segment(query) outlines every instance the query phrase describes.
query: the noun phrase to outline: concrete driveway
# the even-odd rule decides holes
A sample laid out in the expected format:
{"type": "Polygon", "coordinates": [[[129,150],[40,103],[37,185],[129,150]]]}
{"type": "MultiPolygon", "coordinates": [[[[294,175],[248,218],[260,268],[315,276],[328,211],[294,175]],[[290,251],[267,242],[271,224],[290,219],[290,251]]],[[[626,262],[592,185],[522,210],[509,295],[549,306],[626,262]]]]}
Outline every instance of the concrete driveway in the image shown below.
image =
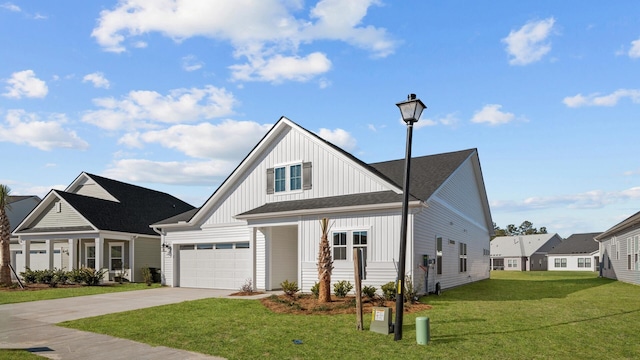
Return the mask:
{"type": "MultiPolygon", "coordinates": [[[[92,359],[96,360],[135,359],[220,359],[219,358],[160,346],[156,347],[128,340],[55,326],[58,322],[156,306],[206,298],[221,297],[228,297],[233,291],[203,289],[171,288],[163,288],[76,297],[61,299],[0,305],[0,349],[27,349],[36,354],[52,359],[92,359]]],[[[258,298],[265,295],[241,298],[258,298]]]]}

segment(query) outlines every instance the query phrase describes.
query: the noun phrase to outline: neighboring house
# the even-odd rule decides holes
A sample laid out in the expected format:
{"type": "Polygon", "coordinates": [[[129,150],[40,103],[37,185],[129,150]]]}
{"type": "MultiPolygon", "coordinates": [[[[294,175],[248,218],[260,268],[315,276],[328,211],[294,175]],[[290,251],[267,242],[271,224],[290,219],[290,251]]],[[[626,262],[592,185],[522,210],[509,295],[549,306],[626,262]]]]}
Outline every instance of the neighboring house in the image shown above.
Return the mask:
{"type": "Polygon", "coordinates": [[[596,236],[595,238],[599,243],[601,262],[600,274],[605,277],[640,285],[640,211],[630,217],[615,225],[603,233],[596,236]]]}
{"type": "MultiPolygon", "coordinates": [[[[38,196],[30,195],[28,196],[9,196],[8,199],[7,206],[5,206],[5,211],[8,217],[10,224],[10,233],[14,232],[13,231],[20,222],[37,206],[41,199],[38,196]]],[[[15,262],[14,258],[15,254],[12,250],[10,258],[12,267],[15,269],[15,262]]],[[[11,244],[18,243],[17,237],[11,236],[10,241],[11,244]]],[[[12,272],[12,278],[16,278],[12,272]]]]}
{"type": "Polygon", "coordinates": [[[491,241],[491,269],[496,270],[523,271],[543,271],[548,269],[547,260],[547,256],[548,252],[561,243],[562,239],[559,235],[555,234],[539,234],[497,237],[491,241]]]}
{"type": "MultiPolygon", "coordinates": [[[[317,259],[321,234],[320,218],[329,218],[331,226],[329,236],[334,264],[332,282],[344,280],[354,283],[353,249],[362,250],[364,257],[363,285],[379,286],[396,280],[403,194],[404,159],[372,164],[368,164],[283,117],[273,127],[211,196],[201,208],[153,225],[163,234],[163,281],[167,286],[237,289],[250,282],[257,289],[279,289],[283,280],[294,281],[307,293],[318,280],[317,259]]],[[[489,278],[489,239],[494,232],[477,150],[470,150],[413,158],[411,168],[410,201],[409,205],[406,268],[420,292],[424,292],[426,279],[429,292],[489,278]]]]}
{"type": "Polygon", "coordinates": [[[599,243],[593,238],[601,233],[582,233],[580,234],[573,234],[564,240],[554,248],[548,252],[548,270],[573,271],[597,271],[599,263],[599,243]]]}
{"type": "Polygon", "coordinates": [[[192,206],[168,194],[83,172],[63,191],[51,190],[37,206],[18,224],[13,232],[20,242],[11,245],[13,256],[12,263],[16,264],[16,270],[19,274],[28,266],[31,270],[61,268],[68,270],[83,267],[99,269],[108,268],[110,280],[126,269],[128,274],[124,277],[132,281],[143,281],[141,268],[145,267],[160,268],[161,243],[159,234],[149,227],[150,224],[192,209],[192,206]]]}

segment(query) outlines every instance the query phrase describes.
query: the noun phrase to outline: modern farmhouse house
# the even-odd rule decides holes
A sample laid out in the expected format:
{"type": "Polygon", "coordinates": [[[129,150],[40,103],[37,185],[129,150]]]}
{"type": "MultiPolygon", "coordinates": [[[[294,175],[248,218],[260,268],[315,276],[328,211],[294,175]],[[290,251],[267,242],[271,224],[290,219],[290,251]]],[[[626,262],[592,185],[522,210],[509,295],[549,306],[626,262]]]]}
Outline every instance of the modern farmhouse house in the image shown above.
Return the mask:
{"type": "Polygon", "coordinates": [[[625,282],[636,284],[640,284],[640,211],[602,233],[594,237],[599,243],[601,262],[600,274],[605,277],[619,280],[625,282]]]}
{"type": "Polygon", "coordinates": [[[599,244],[593,238],[601,233],[581,233],[579,234],[573,234],[564,240],[558,245],[548,252],[548,270],[569,271],[597,271],[599,263],[599,244]]]}
{"type": "Polygon", "coordinates": [[[521,271],[544,271],[548,270],[547,253],[562,242],[562,238],[558,234],[554,233],[552,234],[537,234],[497,237],[491,241],[490,253],[491,259],[491,269],[496,270],[521,271]]]}
{"type": "MultiPolygon", "coordinates": [[[[321,235],[320,218],[329,218],[331,225],[329,237],[334,261],[333,282],[343,280],[354,281],[353,249],[364,249],[363,285],[380,286],[397,278],[404,167],[404,160],[367,164],[283,116],[211,196],[201,208],[152,225],[162,234],[164,252],[162,264],[163,282],[170,286],[237,289],[249,282],[258,289],[278,289],[284,280],[297,282],[302,291],[308,292],[317,280],[317,255],[321,235]]],[[[489,239],[494,231],[477,150],[469,150],[413,158],[411,174],[406,269],[421,292],[445,289],[489,277],[489,239]]]]}
{"type": "Polygon", "coordinates": [[[17,273],[23,272],[27,266],[33,270],[58,268],[68,270],[84,267],[99,269],[107,268],[110,280],[119,274],[131,281],[143,281],[140,269],[144,267],[160,268],[161,255],[160,236],[148,226],[162,219],[193,209],[192,206],[168,194],[83,172],[63,191],[51,190],[44,198],[16,227],[13,233],[18,241],[11,245],[12,261],[17,273]]]}

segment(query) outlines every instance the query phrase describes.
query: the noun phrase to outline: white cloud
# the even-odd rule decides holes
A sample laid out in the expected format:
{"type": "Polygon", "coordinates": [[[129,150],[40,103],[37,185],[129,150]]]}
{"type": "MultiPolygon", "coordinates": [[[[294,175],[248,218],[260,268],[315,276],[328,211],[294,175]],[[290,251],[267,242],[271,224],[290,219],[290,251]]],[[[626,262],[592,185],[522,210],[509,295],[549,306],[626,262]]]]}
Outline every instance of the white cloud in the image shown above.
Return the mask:
{"type": "Polygon", "coordinates": [[[325,54],[315,52],[303,58],[296,56],[291,56],[287,57],[279,55],[274,56],[268,59],[258,57],[251,59],[250,63],[239,65],[233,65],[229,67],[232,71],[232,77],[234,80],[247,81],[263,81],[275,83],[279,83],[286,80],[305,82],[315,77],[328,71],[331,67],[331,63],[325,54]]]}
{"type": "Polygon", "coordinates": [[[593,209],[602,208],[608,205],[621,202],[640,199],[640,187],[634,187],[619,191],[612,191],[594,190],[581,193],[542,197],[533,197],[527,198],[521,201],[493,201],[490,208],[495,209],[517,211],[544,209],[558,207],[572,209],[593,209]]]}
{"type": "Polygon", "coordinates": [[[88,74],[83,77],[83,82],[90,82],[92,83],[94,87],[107,89],[110,87],[110,83],[108,79],[105,78],[103,73],[101,72],[93,72],[95,73],[88,74]]]}
{"type": "Polygon", "coordinates": [[[352,151],[356,148],[357,142],[355,138],[348,132],[342,129],[338,128],[334,130],[327,129],[322,127],[317,133],[320,137],[334,144],[339,147],[344,149],[348,151],[352,151]]]}
{"type": "Polygon", "coordinates": [[[507,44],[507,52],[510,56],[509,64],[514,65],[526,65],[538,61],[551,50],[551,46],[546,41],[551,33],[556,19],[552,17],[538,21],[532,21],[528,22],[517,31],[511,31],[508,36],[501,40],[507,44]]]}
{"type": "Polygon", "coordinates": [[[629,51],[628,52],[628,56],[632,58],[640,58],[640,39],[638,39],[631,42],[631,47],[629,51]]]}
{"type": "Polygon", "coordinates": [[[370,7],[381,3],[377,0],[354,0],[350,1],[320,0],[307,12],[308,18],[299,16],[305,13],[304,2],[296,0],[248,0],[231,2],[224,0],[168,0],[162,1],[122,0],[111,10],[102,11],[92,35],[104,50],[119,53],[127,50],[128,41],[134,42],[136,37],[155,32],[178,41],[198,36],[229,42],[235,49],[234,54],[236,58],[246,58],[246,62],[229,66],[234,80],[275,82],[282,81],[306,81],[328,71],[331,63],[324,53],[299,54],[299,45],[321,40],[338,41],[369,51],[376,57],[383,57],[393,53],[397,45],[383,29],[362,23],[370,7]]]}
{"type": "Polygon", "coordinates": [[[508,123],[514,120],[516,116],[512,113],[504,112],[501,111],[502,105],[496,104],[487,104],[480,110],[475,113],[470,122],[477,123],[486,123],[490,125],[499,125],[508,123]]]}
{"type": "Polygon", "coordinates": [[[563,102],[566,106],[570,107],[595,106],[615,106],[621,99],[628,98],[634,103],[640,103],[640,89],[619,89],[608,95],[601,95],[596,93],[585,96],[581,94],[578,94],[574,96],[564,98],[563,102]]]}
{"type": "Polygon", "coordinates": [[[145,182],[170,184],[203,185],[211,186],[213,184],[222,182],[237,166],[237,161],[226,161],[220,160],[180,162],[176,161],[166,162],[141,159],[123,159],[115,162],[103,173],[104,176],[130,182],[145,182]]]}
{"type": "Polygon", "coordinates": [[[220,159],[239,161],[258,143],[273,125],[269,124],[262,125],[254,122],[226,120],[219,124],[203,123],[196,125],[176,125],[167,129],[140,133],[128,134],[122,137],[119,142],[132,147],[140,147],[144,143],[157,143],[164,147],[177,150],[191,157],[199,158],[220,159]]]}
{"type": "Polygon", "coordinates": [[[203,62],[199,61],[196,56],[192,55],[189,55],[182,58],[182,67],[184,70],[189,72],[194,71],[201,69],[204,65],[203,62]]]}
{"type": "Polygon", "coordinates": [[[52,115],[50,120],[44,121],[40,120],[38,116],[32,113],[28,113],[23,110],[9,110],[5,118],[6,125],[0,125],[0,141],[11,142],[17,144],[23,144],[47,151],[58,148],[77,149],[84,149],[88,148],[88,143],[77,136],[76,132],[63,128],[63,124],[67,121],[64,115],[58,114],[52,115]]]}
{"type": "Polygon", "coordinates": [[[236,101],[232,94],[224,89],[206,85],[205,88],[177,89],[170,91],[168,95],[163,95],[154,91],[132,91],[126,96],[119,100],[112,98],[99,98],[93,100],[94,104],[102,109],[86,112],[81,120],[109,130],[147,128],[157,127],[157,123],[178,123],[189,122],[220,117],[232,114],[232,108],[236,101]]]}
{"type": "Polygon", "coordinates": [[[33,70],[26,70],[13,73],[11,78],[6,81],[9,86],[5,86],[7,92],[1,95],[10,98],[19,99],[23,97],[36,98],[44,98],[48,92],[48,88],[45,82],[37,78],[33,70]]]}
{"type": "MultiPolygon", "coordinates": [[[[421,117],[419,121],[414,124],[414,128],[417,129],[421,128],[426,127],[441,125],[455,127],[459,123],[459,119],[457,117],[455,113],[451,113],[442,117],[433,119],[421,117]]],[[[404,124],[404,121],[400,121],[404,124]]]]}
{"type": "Polygon", "coordinates": [[[6,3],[0,4],[0,7],[13,12],[21,12],[21,8],[18,6],[14,4],[9,2],[4,2],[6,3]]]}

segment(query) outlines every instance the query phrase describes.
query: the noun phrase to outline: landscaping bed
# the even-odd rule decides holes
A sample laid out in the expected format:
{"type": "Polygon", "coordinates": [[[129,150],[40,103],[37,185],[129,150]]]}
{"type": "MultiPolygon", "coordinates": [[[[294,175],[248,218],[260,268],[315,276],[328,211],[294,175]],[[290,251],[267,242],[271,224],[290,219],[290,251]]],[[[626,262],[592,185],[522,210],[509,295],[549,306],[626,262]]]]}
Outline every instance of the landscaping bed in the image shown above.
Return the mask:
{"type": "MultiPolygon", "coordinates": [[[[317,298],[310,294],[301,294],[293,297],[286,295],[273,295],[260,300],[263,305],[274,313],[301,314],[320,314],[324,315],[341,314],[356,314],[356,300],[354,296],[340,297],[332,296],[332,301],[328,303],[319,303],[317,298]]],[[[368,314],[372,312],[373,307],[386,307],[395,308],[397,302],[381,299],[362,299],[362,305],[363,313],[368,314]]],[[[412,313],[432,309],[429,304],[417,303],[404,303],[404,313],[412,313]]]]}

